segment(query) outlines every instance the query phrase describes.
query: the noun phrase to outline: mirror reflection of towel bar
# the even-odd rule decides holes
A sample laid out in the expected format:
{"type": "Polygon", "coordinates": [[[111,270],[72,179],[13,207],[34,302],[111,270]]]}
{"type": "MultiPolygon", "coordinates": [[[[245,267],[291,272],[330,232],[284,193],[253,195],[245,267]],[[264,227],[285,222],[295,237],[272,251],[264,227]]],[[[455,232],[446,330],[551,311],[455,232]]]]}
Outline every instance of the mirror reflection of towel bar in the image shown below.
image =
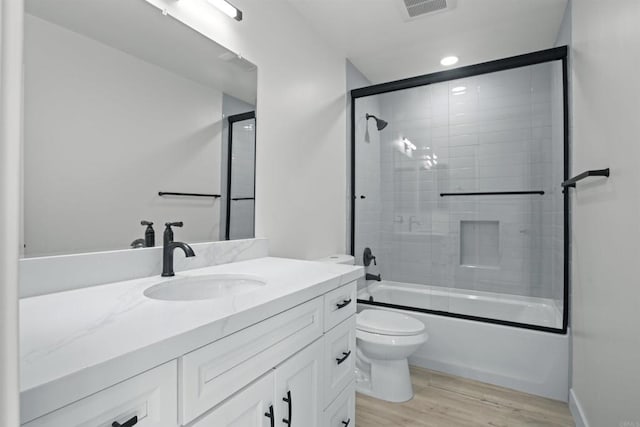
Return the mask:
{"type": "Polygon", "coordinates": [[[213,194],[193,193],[169,192],[158,192],[159,197],[160,196],[178,196],[199,197],[205,197],[216,198],[220,198],[221,196],[217,194],[213,194]]]}

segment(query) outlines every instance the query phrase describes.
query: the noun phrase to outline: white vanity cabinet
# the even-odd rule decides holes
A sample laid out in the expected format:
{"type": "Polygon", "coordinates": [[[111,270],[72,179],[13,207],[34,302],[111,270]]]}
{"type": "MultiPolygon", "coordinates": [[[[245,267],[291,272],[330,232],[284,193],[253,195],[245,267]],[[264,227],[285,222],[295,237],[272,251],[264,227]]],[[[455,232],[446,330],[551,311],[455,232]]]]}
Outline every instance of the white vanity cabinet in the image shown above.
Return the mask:
{"type": "MultiPolygon", "coordinates": [[[[352,283],[336,289],[321,297],[294,308],[253,327],[183,357],[183,376],[190,377],[192,372],[198,372],[202,378],[206,363],[191,363],[189,359],[206,359],[205,353],[209,352],[215,360],[225,358],[224,354],[254,354],[261,341],[265,340],[272,343],[267,352],[276,347],[281,347],[270,360],[280,360],[294,349],[298,352],[275,366],[271,372],[248,385],[243,389],[217,406],[197,422],[192,427],[258,426],[307,427],[327,427],[330,423],[342,427],[355,425],[355,391],[354,382],[356,337],[355,339],[356,284],[352,283]],[[317,321],[323,326],[317,339],[300,351],[300,343],[317,333],[317,321]],[[262,325],[262,333],[256,342],[247,340],[254,335],[251,329],[262,325]],[[267,337],[277,332],[282,341],[273,340],[267,337]],[[232,343],[225,343],[227,339],[238,344],[238,350],[229,347],[232,343]],[[266,382],[273,387],[272,397],[265,386],[266,382]],[[285,344],[292,339],[296,336],[297,345],[285,344]],[[241,333],[247,334],[243,339],[241,333]]],[[[235,361],[237,367],[230,367],[227,374],[236,387],[254,374],[248,375],[240,367],[247,365],[249,370],[261,369],[258,362],[249,358],[242,361],[236,358],[226,359],[235,361]]],[[[197,402],[197,394],[189,394],[183,406],[185,425],[195,417],[200,416],[201,412],[190,410],[188,401],[197,402]]],[[[200,395],[206,394],[205,380],[199,380],[194,390],[200,390],[200,395]]],[[[217,397],[200,406],[200,410],[220,400],[224,393],[217,393],[217,397]]],[[[268,359],[268,355],[261,353],[260,359],[268,359]]],[[[225,369],[217,365],[219,371],[225,369]]]]}
{"type": "Polygon", "coordinates": [[[191,422],[268,371],[278,366],[284,361],[309,344],[322,337],[323,333],[322,319],[323,309],[322,297],[318,297],[254,325],[194,351],[180,358],[179,362],[181,373],[181,422],[185,425],[191,422]]]}
{"type": "Polygon", "coordinates": [[[237,426],[248,427],[261,426],[322,427],[321,417],[322,411],[320,395],[322,375],[322,340],[319,339],[224,402],[199,421],[192,427],[226,427],[237,426]]]}
{"type": "Polygon", "coordinates": [[[355,391],[354,387],[356,283],[352,282],[195,350],[167,363],[24,424],[28,427],[111,427],[115,426],[138,427],[326,427],[333,426],[342,427],[355,425],[355,391]]]}

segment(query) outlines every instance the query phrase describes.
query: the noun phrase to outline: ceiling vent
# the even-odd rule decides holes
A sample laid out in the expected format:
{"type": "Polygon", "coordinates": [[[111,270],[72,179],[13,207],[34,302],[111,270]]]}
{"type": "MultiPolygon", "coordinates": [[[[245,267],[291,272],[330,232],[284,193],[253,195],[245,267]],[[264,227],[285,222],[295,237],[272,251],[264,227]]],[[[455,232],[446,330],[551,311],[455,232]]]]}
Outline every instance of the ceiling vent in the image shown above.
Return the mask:
{"type": "Polygon", "coordinates": [[[454,9],[456,6],[457,0],[400,0],[402,12],[405,20],[412,20],[421,17],[454,9]]]}

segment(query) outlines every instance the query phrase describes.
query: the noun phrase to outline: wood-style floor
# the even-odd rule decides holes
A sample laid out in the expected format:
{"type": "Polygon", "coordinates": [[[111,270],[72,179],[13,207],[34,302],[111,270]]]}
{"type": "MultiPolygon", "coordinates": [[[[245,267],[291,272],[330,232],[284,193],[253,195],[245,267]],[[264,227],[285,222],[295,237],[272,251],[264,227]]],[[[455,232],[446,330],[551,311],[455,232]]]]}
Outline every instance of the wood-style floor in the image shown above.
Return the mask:
{"type": "Polygon", "coordinates": [[[440,427],[477,426],[509,427],[530,426],[574,426],[567,404],[552,400],[496,386],[424,369],[412,367],[411,372],[415,396],[411,401],[404,403],[390,403],[357,394],[356,427],[415,427],[436,426],[440,427]]]}

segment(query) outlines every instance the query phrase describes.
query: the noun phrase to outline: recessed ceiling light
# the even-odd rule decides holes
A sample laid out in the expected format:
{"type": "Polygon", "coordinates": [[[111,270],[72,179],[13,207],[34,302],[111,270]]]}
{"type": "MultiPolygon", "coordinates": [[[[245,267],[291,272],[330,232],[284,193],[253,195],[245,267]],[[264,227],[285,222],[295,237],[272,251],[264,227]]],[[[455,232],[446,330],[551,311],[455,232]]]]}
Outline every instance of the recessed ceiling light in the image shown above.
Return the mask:
{"type": "Polygon", "coordinates": [[[456,64],[459,60],[460,59],[456,56],[449,56],[445,57],[440,61],[441,65],[446,66],[450,66],[456,64]]]}
{"type": "Polygon", "coordinates": [[[454,87],[452,90],[452,92],[456,93],[465,91],[466,89],[466,87],[464,86],[457,86],[459,87],[454,87]]]}

